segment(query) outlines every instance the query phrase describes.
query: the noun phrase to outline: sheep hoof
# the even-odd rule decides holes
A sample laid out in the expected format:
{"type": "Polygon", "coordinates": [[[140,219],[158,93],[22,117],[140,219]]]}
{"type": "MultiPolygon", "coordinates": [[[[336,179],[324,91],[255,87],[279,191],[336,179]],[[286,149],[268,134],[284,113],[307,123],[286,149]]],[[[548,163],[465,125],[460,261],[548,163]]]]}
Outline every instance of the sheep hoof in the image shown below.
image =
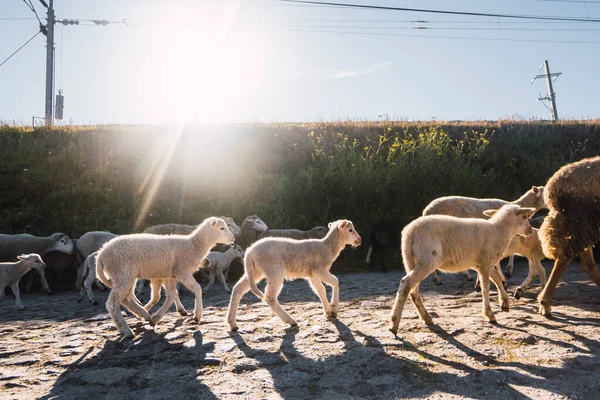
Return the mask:
{"type": "Polygon", "coordinates": [[[201,317],[195,317],[193,318],[196,323],[199,324],[201,323],[201,317]]]}
{"type": "Polygon", "coordinates": [[[467,278],[466,276],[466,280],[470,282],[474,280],[472,276],[468,276],[467,278]]]}
{"type": "Polygon", "coordinates": [[[440,280],[436,280],[438,281],[434,281],[435,285],[442,285],[443,282],[440,280]]]}
{"type": "Polygon", "coordinates": [[[182,310],[177,310],[180,315],[183,316],[188,316],[188,312],[184,309],[180,309],[182,310]]]}
{"type": "Polygon", "coordinates": [[[333,311],[332,311],[327,314],[327,317],[335,319],[337,319],[337,312],[333,311]]]}
{"type": "Polygon", "coordinates": [[[509,312],[510,311],[510,307],[507,305],[502,305],[501,308],[501,310],[505,312],[509,312]]]}
{"type": "Polygon", "coordinates": [[[427,325],[433,325],[434,323],[432,318],[430,316],[429,318],[426,318],[422,321],[427,325]]]}
{"type": "Polygon", "coordinates": [[[22,306],[18,306],[16,307],[20,310],[24,310],[24,306],[20,305],[22,306]]]}
{"type": "Polygon", "coordinates": [[[290,327],[298,327],[298,325],[296,321],[291,321],[293,322],[289,323],[290,327]]]}
{"type": "Polygon", "coordinates": [[[388,329],[390,330],[389,331],[392,333],[393,333],[394,336],[397,337],[398,328],[396,326],[395,328],[393,327],[388,329]]]}
{"type": "Polygon", "coordinates": [[[512,273],[508,271],[506,271],[505,274],[506,278],[510,278],[512,277],[512,273]]]}
{"type": "Polygon", "coordinates": [[[130,330],[127,332],[122,332],[124,338],[127,339],[133,339],[135,336],[134,332],[130,330]]]}
{"type": "Polygon", "coordinates": [[[151,317],[149,321],[148,321],[151,326],[154,327],[158,324],[160,320],[156,317],[151,317]]]}
{"type": "Polygon", "coordinates": [[[517,288],[514,294],[515,299],[519,300],[522,296],[523,290],[521,288],[517,288]]]}
{"type": "Polygon", "coordinates": [[[78,298],[77,301],[77,303],[81,303],[82,299],[80,298],[78,298]]]}
{"type": "Polygon", "coordinates": [[[481,286],[478,284],[480,283],[476,284],[474,288],[476,292],[479,292],[477,293],[481,292],[481,286]]]}

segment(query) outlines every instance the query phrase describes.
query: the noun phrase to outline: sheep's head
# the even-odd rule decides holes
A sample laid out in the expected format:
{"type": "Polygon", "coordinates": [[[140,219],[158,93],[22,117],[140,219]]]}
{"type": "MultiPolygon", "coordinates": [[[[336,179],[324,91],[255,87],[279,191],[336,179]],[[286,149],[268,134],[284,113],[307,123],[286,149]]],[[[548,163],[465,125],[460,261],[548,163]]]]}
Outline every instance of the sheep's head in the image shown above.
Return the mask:
{"type": "Polygon", "coordinates": [[[352,222],[348,220],[340,220],[333,222],[328,225],[329,229],[338,229],[340,233],[341,239],[344,244],[349,244],[355,247],[359,246],[362,240],[360,236],[354,227],[352,222]]]}
{"type": "Polygon", "coordinates": [[[243,258],[245,253],[241,246],[237,245],[236,245],[232,247],[232,248],[235,255],[235,258],[243,258]]]}
{"type": "Polygon", "coordinates": [[[529,220],[537,210],[531,207],[520,207],[517,205],[512,204],[508,204],[503,206],[497,210],[488,210],[484,211],[484,214],[489,217],[492,217],[497,214],[501,215],[500,218],[505,215],[515,219],[517,223],[518,228],[516,233],[518,234],[529,235],[534,231],[530,224],[529,220]]]}
{"type": "Polygon", "coordinates": [[[261,218],[255,215],[254,216],[250,216],[245,219],[250,222],[253,229],[258,232],[263,232],[268,230],[268,226],[263,222],[261,218]]]}
{"type": "Polygon", "coordinates": [[[328,229],[326,227],[322,226],[318,226],[311,229],[311,230],[314,235],[315,238],[320,239],[324,238],[327,234],[328,233],[328,229]]]}
{"type": "Polygon", "coordinates": [[[66,235],[62,233],[54,233],[51,237],[55,243],[50,250],[63,252],[69,254],[73,254],[74,250],[74,245],[72,240],[66,235]]]}
{"type": "Polygon", "coordinates": [[[545,200],[544,195],[544,186],[532,186],[531,191],[532,195],[535,196],[535,201],[533,206],[537,209],[543,209],[541,208],[547,209],[548,207],[545,200]]]}
{"type": "Polygon", "coordinates": [[[46,264],[44,262],[38,254],[33,253],[31,254],[23,254],[16,257],[20,260],[23,260],[31,266],[31,268],[35,268],[36,269],[41,270],[46,268],[46,264]]]}
{"type": "Polygon", "coordinates": [[[211,217],[209,224],[210,228],[217,233],[217,243],[230,244],[234,244],[235,238],[233,234],[228,227],[225,221],[221,218],[211,217]]]}
{"type": "Polygon", "coordinates": [[[224,220],[226,223],[229,229],[234,235],[234,236],[238,236],[242,233],[240,228],[235,222],[233,218],[224,216],[219,217],[224,220]]]}

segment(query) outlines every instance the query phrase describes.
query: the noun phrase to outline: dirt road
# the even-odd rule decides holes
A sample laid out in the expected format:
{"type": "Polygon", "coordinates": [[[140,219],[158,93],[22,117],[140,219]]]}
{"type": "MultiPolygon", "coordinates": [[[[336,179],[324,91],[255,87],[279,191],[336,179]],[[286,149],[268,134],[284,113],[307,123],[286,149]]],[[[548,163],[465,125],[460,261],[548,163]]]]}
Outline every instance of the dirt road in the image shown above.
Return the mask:
{"type": "MultiPolygon", "coordinates": [[[[304,281],[287,282],[279,300],[300,325],[297,329],[286,329],[265,304],[249,293],[244,297],[239,314],[239,333],[229,333],[224,322],[229,296],[221,287],[214,286],[204,296],[205,311],[202,324],[198,326],[172,311],[156,329],[131,317],[126,318],[138,335],[134,340],[121,340],[104,307],[105,293],[97,292],[101,306],[75,302],[76,292],[61,293],[55,296],[23,295],[25,311],[18,311],[9,296],[0,303],[0,398],[5,399],[188,399],[316,399],[475,398],[498,399],[538,398],[598,399],[599,395],[600,351],[600,289],[593,284],[577,265],[572,265],[556,291],[552,320],[538,315],[535,299],[539,286],[529,290],[521,300],[511,299],[511,313],[501,313],[494,295],[493,309],[498,319],[498,325],[487,324],[481,315],[481,297],[461,275],[442,275],[443,285],[436,287],[428,278],[421,286],[422,297],[436,324],[430,328],[419,322],[412,303],[408,302],[397,339],[387,329],[387,319],[402,272],[340,275],[341,303],[339,320],[326,320],[317,297],[304,281]]],[[[526,263],[518,262],[510,282],[510,293],[526,276],[526,263]]],[[[188,310],[193,307],[193,296],[187,292],[181,297],[188,310]]]]}

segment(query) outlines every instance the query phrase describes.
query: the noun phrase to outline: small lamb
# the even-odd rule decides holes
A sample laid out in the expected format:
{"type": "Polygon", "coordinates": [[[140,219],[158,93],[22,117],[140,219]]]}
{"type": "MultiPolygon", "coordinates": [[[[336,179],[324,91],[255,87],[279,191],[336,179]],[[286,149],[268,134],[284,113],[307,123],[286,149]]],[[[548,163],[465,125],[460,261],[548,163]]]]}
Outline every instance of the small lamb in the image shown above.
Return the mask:
{"type": "Polygon", "coordinates": [[[133,337],[134,333],[127,324],[120,311],[121,304],[139,317],[149,321],[153,327],[160,322],[177,297],[176,281],[179,281],[195,294],[195,303],[194,318],[199,324],[202,314],[202,289],[192,276],[211,248],[218,243],[233,244],[235,238],[227,226],[225,221],[219,218],[212,217],[205,219],[190,235],[170,235],[138,234],[122,235],[108,242],[99,252],[96,262],[96,274],[102,283],[112,288],[105,306],[118,330],[126,337],[133,337]],[[151,316],[141,304],[133,292],[136,279],[161,280],[166,290],[166,300],[162,307],[151,316]]]}
{"type": "Polygon", "coordinates": [[[31,254],[24,254],[17,256],[19,261],[15,262],[6,262],[0,263],[0,301],[5,295],[5,287],[9,284],[16,300],[16,307],[21,310],[24,308],[20,298],[19,283],[20,278],[31,269],[42,270],[46,267],[46,265],[38,254],[33,253],[31,254]]]}
{"type": "Polygon", "coordinates": [[[225,278],[224,273],[229,267],[233,259],[244,256],[244,252],[240,245],[236,245],[231,247],[224,253],[212,251],[206,257],[210,263],[210,265],[204,269],[209,271],[209,282],[204,289],[206,292],[213,284],[216,277],[223,286],[226,292],[230,292],[230,291],[225,278]]]}
{"type": "Polygon", "coordinates": [[[346,245],[359,246],[361,242],[361,237],[355,229],[352,222],[348,220],[339,220],[329,224],[329,233],[322,239],[315,239],[297,240],[286,238],[267,238],[259,240],[247,249],[244,261],[245,273],[234,287],[232,293],[228,311],[227,321],[231,331],[237,331],[236,316],[238,307],[242,296],[250,290],[259,298],[266,301],[273,311],[283,322],[296,327],[298,323],[283,309],[277,299],[285,279],[292,279],[303,278],[308,280],[311,287],[321,300],[326,317],[337,318],[339,303],[339,285],[338,280],[330,271],[332,264],[346,245]],[[261,292],[255,284],[265,277],[267,281],[265,293],[261,292]],[[328,301],[325,288],[323,282],[332,287],[332,300],[328,301]]]}

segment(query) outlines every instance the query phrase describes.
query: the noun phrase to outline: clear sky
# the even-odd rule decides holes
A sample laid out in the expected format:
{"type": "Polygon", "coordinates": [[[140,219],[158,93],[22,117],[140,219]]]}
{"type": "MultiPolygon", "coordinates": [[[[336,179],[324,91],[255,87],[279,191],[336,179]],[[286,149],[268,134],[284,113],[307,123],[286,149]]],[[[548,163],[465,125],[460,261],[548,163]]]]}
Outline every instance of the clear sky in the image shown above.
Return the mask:
{"type": "MultiPolygon", "coordinates": [[[[56,19],[80,19],[80,25],[56,25],[55,44],[56,51],[55,90],[63,90],[65,98],[64,121],[77,124],[98,123],[238,122],[357,120],[376,120],[382,115],[405,120],[432,120],[521,118],[550,119],[550,113],[537,98],[547,94],[544,80],[529,84],[546,58],[552,71],[564,73],[554,84],[560,118],[600,118],[600,23],[588,22],[573,23],[537,22],[518,20],[298,5],[268,0],[55,0],[56,19]],[[102,27],[90,21],[103,19],[113,22],[102,27]]],[[[30,124],[32,116],[43,116],[45,85],[45,37],[40,34],[0,68],[0,121],[30,124]]],[[[558,0],[347,0],[351,3],[491,13],[590,18],[600,19],[600,1],[558,0]]],[[[0,0],[0,63],[37,32],[38,22],[23,0],[0,0]]],[[[31,0],[44,24],[45,10],[38,0],[31,0]]]]}

